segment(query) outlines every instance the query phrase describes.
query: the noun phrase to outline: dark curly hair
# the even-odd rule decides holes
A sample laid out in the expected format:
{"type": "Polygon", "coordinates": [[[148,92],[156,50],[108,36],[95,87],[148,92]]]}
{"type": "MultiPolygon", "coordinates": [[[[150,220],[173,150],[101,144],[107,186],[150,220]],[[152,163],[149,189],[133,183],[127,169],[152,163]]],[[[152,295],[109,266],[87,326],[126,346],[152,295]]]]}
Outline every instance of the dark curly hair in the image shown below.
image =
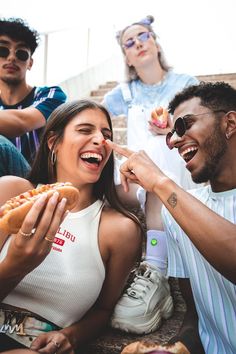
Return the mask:
{"type": "Polygon", "coordinates": [[[38,45],[39,41],[39,33],[35,30],[30,28],[26,22],[23,19],[19,18],[1,18],[0,21],[0,36],[7,36],[13,40],[16,41],[22,41],[31,52],[31,54],[33,54],[38,45]]]}
{"type": "Polygon", "coordinates": [[[196,97],[200,98],[200,104],[203,106],[208,108],[213,111],[216,110],[221,110],[226,112],[231,111],[236,111],[236,90],[226,82],[218,82],[214,83],[210,82],[200,82],[199,84],[190,86],[186,88],[179,93],[175,95],[175,96],[169,104],[169,111],[172,115],[176,108],[181,104],[186,101],[196,97]]]}

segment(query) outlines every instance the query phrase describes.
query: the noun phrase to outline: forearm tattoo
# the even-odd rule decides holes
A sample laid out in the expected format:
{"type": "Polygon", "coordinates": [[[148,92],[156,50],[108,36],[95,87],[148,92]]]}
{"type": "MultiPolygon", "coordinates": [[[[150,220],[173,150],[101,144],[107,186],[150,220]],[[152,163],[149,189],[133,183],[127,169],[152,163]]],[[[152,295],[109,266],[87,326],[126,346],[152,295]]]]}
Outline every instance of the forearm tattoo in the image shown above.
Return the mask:
{"type": "Polygon", "coordinates": [[[177,204],[177,197],[176,193],[172,193],[168,199],[167,200],[168,204],[173,208],[175,208],[177,204]]]}

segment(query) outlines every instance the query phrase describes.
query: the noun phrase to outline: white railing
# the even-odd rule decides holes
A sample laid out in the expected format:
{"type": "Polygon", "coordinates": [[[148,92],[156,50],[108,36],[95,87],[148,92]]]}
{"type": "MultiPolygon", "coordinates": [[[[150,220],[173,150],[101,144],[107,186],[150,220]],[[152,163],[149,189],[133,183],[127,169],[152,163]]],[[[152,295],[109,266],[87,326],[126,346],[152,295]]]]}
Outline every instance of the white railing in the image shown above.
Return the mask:
{"type": "Polygon", "coordinates": [[[92,90],[97,88],[100,84],[104,84],[108,81],[119,81],[123,75],[120,71],[121,66],[117,59],[118,58],[114,56],[96,65],[90,67],[85,70],[77,75],[66,80],[61,82],[60,85],[67,95],[69,100],[84,98],[89,96],[92,90]]]}
{"type": "Polygon", "coordinates": [[[122,77],[123,66],[122,57],[118,46],[115,40],[115,28],[93,28],[78,27],[68,29],[53,31],[41,34],[41,41],[39,46],[34,55],[34,65],[29,75],[29,81],[38,85],[46,85],[61,84],[71,99],[85,96],[99,84],[108,81],[118,80],[122,77]]]}

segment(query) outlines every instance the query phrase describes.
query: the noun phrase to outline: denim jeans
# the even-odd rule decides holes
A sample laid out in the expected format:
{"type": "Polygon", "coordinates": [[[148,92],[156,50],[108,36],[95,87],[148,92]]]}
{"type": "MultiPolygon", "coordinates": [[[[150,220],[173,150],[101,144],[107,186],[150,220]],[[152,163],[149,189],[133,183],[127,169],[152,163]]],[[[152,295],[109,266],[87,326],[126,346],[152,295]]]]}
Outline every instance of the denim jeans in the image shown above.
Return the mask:
{"type": "Polygon", "coordinates": [[[17,149],[8,139],[1,135],[0,136],[0,177],[6,175],[13,175],[21,177],[25,177],[29,171],[30,167],[28,163],[21,153],[17,150],[17,149]]]}

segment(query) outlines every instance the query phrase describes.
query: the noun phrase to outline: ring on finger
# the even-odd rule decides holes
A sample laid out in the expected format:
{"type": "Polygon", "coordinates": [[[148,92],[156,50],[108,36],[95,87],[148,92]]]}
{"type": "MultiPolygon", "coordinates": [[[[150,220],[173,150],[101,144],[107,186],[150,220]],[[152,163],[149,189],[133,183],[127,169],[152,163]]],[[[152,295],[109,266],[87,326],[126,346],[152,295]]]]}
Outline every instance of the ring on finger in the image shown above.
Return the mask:
{"type": "Polygon", "coordinates": [[[26,237],[31,237],[33,234],[32,230],[30,233],[27,233],[23,232],[20,228],[19,233],[20,235],[26,237]]]}
{"type": "MultiPolygon", "coordinates": [[[[52,239],[48,238],[46,235],[44,239],[49,242],[52,243],[54,242],[54,238],[52,239]]],[[[52,340],[53,344],[57,345],[55,343],[59,344],[58,343],[53,341],[52,340]]]]}

